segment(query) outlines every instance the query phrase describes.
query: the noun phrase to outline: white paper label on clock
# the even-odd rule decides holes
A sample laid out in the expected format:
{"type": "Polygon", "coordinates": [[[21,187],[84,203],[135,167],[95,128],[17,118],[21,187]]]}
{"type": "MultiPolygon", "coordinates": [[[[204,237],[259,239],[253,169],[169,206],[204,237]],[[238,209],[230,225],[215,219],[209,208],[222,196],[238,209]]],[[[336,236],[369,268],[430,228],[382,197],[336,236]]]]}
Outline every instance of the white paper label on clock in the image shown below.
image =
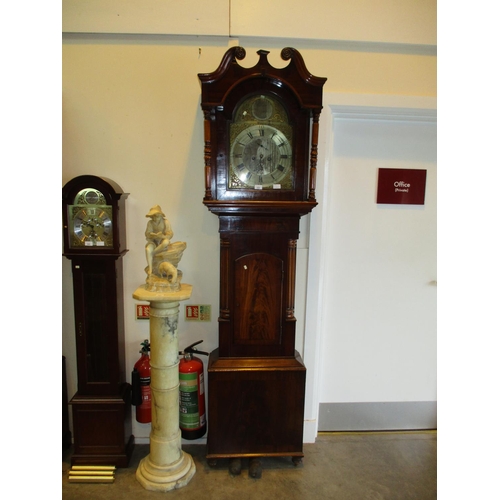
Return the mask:
{"type": "Polygon", "coordinates": [[[85,246],[94,246],[94,245],[93,241],[85,241],[84,244],[85,242],[85,246]]]}
{"type": "Polygon", "coordinates": [[[96,246],[104,246],[104,241],[97,241],[96,244],[96,246]]]}
{"type": "Polygon", "coordinates": [[[281,189],[281,184],[273,184],[273,189],[281,189]]]}
{"type": "Polygon", "coordinates": [[[258,190],[262,190],[263,188],[263,186],[261,185],[255,185],[254,188],[258,190]]]}

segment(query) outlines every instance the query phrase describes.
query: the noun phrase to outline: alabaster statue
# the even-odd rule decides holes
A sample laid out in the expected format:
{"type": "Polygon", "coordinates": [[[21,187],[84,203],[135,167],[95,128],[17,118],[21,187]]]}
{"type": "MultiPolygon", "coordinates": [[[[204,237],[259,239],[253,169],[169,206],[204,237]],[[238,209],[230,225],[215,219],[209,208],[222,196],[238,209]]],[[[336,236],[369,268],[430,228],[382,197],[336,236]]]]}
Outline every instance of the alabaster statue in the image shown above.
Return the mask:
{"type": "Polygon", "coordinates": [[[182,272],[178,268],[178,264],[187,245],[185,242],[171,242],[173,236],[173,232],[170,224],[159,205],[154,205],[146,216],[151,219],[148,221],[145,234],[147,242],[145,248],[147,264],[145,271],[147,275],[146,284],[146,289],[153,291],[162,291],[179,290],[182,276],[182,272]]]}

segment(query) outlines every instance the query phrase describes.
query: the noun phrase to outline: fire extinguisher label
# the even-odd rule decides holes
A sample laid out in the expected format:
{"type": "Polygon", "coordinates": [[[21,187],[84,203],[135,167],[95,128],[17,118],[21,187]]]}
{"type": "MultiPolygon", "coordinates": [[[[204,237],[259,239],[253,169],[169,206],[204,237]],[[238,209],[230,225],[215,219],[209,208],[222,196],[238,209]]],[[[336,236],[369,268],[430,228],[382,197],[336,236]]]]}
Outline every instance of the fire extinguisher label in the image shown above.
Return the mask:
{"type": "Polygon", "coordinates": [[[195,371],[194,373],[179,373],[180,394],[179,403],[180,407],[179,420],[180,427],[186,429],[196,429],[201,426],[200,421],[198,398],[198,375],[195,371]]]}
{"type": "Polygon", "coordinates": [[[144,410],[149,409],[151,409],[151,405],[152,401],[151,393],[150,378],[148,378],[148,383],[143,385],[142,380],[144,380],[145,379],[141,379],[142,404],[144,410]]]}

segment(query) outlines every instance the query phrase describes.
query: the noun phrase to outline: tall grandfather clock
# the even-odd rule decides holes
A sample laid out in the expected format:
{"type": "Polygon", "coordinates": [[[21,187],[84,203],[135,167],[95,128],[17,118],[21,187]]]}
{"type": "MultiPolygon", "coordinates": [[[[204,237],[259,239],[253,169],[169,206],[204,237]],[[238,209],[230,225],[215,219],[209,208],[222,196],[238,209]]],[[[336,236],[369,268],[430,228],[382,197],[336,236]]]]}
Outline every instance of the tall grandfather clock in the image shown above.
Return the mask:
{"type": "Polygon", "coordinates": [[[268,51],[258,50],[258,64],[247,69],[237,63],[247,55],[242,47],[233,47],[226,52],[219,66],[213,73],[199,74],[202,90],[201,105],[204,115],[205,161],[205,194],[203,202],[219,219],[220,247],[220,286],[219,347],[210,354],[208,368],[208,415],[207,460],[213,464],[219,458],[240,459],[244,457],[291,456],[295,464],[302,460],[306,368],[295,346],[296,321],[294,313],[296,253],[300,217],[309,213],[316,206],[315,191],[319,117],[322,107],[322,90],[326,79],[314,76],[307,69],[300,53],[292,48],[282,49],[281,58],[289,63],[283,68],[274,68],[267,60],[268,51]]]}
{"type": "Polygon", "coordinates": [[[64,254],[72,263],[78,385],[78,391],[71,400],[73,419],[74,451],[71,464],[127,466],[134,446],[134,437],[131,432],[130,384],[126,383],[123,306],[123,280],[122,259],[126,252],[125,217],[125,200],[128,195],[112,180],[91,175],[82,175],[71,180],[62,189],[62,202],[64,254]]]}

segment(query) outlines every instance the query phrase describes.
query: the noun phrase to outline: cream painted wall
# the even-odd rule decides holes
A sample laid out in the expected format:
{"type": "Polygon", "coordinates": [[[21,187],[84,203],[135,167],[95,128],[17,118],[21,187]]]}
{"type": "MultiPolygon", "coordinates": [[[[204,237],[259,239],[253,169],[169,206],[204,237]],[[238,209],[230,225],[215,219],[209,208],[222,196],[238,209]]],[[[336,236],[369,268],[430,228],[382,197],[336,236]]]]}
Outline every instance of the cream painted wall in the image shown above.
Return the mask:
{"type": "Polygon", "coordinates": [[[63,0],[63,32],[175,34],[184,35],[216,35],[236,37],[293,38],[320,40],[337,40],[361,42],[435,45],[437,40],[436,0],[331,0],[275,0],[271,2],[264,0],[213,0],[206,2],[194,0],[76,0],[63,0]]]}
{"type": "MultiPolygon", "coordinates": [[[[270,61],[276,66],[285,64],[279,58],[280,49],[290,45],[300,50],[311,73],[328,78],[324,91],[361,96],[365,95],[431,97],[436,97],[436,57],[433,49],[386,44],[354,43],[298,38],[267,38],[215,36],[100,34],[67,34],[63,36],[62,59],[63,105],[63,150],[62,185],[76,175],[89,174],[106,176],[114,180],[130,195],[127,201],[127,230],[129,251],[124,258],[125,325],[127,374],[138,358],[139,344],[148,334],[148,323],[135,320],[133,292],[144,280],[144,245],[145,215],[152,205],[160,203],[173,227],[175,240],[187,241],[188,246],[180,265],[186,281],[194,286],[191,304],[212,304],[212,322],[198,324],[181,320],[179,327],[181,347],[203,338],[202,348],[209,351],[217,346],[218,282],[218,220],[203,206],[203,121],[200,105],[200,88],[196,74],[216,69],[226,49],[236,44],[244,46],[248,54],[242,64],[251,65],[257,60],[256,51],[261,48],[271,50],[270,61]]],[[[67,357],[69,397],[76,391],[75,348],[71,290],[71,268],[68,260],[62,257],[63,319],[63,354],[67,357]]],[[[299,325],[305,325],[309,221],[308,217],[302,221],[298,258],[297,315],[299,325]]],[[[133,431],[139,442],[147,442],[149,426],[134,422],[133,431]]],[[[297,337],[297,349],[304,352],[304,327],[300,326],[297,337]]],[[[309,419],[314,419],[318,411],[314,404],[308,404],[309,419]]]]}
{"type": "Polygon", "coordinates": [[[259,2],[249,2],[245,0],[231,0],[231,36],[258,36],[267,37],[271,32],[273,37],[290,37],[310,39],[357,41],[380,43],[423,44],[435,45],[437,32],[436,27],[436,0],[313,0],[309,1],[297,0],[279,0],[265,3],[265,8],[259,8],[259,2]]]}
{"type": "Polygon", "coordinates": [[[206,2],[194,0],[62,0],[62,32],[99,33],[114,33],[198,35],[227,35],[229,24],[229,0],[213,0],[206,2]]]}

